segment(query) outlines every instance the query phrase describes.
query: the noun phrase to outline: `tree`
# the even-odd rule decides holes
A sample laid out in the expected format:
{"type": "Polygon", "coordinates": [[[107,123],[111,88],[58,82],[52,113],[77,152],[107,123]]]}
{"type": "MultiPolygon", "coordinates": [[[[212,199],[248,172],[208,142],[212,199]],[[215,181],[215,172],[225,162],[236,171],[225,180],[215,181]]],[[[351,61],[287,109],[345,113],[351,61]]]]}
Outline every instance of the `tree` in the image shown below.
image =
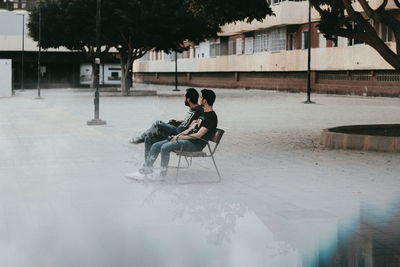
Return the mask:
{"type": "MultiPolygon", "coordinates": [[[[310,0],[312,5],[319,13],[321,20],[318,26],[320,31],[328,39],[335,40],[338,36],[362,41],[374,48],[388,63],[396,69],[400,69],[400,14],[398,9],[389,9],[388,4],[389,0],[383,0],[377,8],[373,8],[368,0],[310,0]],[[387,26],[394,35],[394,39],[396,43],[396,50],[393,51],[370,22],[375,21],[387,26]],[[356,4],[360,6],[358,10],[356,4]]],[[[393,0],[395,5],[400,8],[400,0],[393,0]]]]}
{"type": "MultiPolygon", "coordinates": [[[[197,43],[207,38],[216,37],[221,25],[230,22],[241,20],[250,21],[254,19],[261,20],[272,12],[265,0],[248,0],[244,3],[240,0],[221,0],[217,1],[205,0],[108,0],[102,2],[102,40],[103,54],[108,52],[111,46],[118,51],[121,64],[122,80],[121,86],[123,94],[129,94],[129,85],[131,80],[132,66],[133,62],[141,57],[147,52],[153,49],[169,52],[182,50],[184,41],[191,41],[197,43]]],[[[42,48],[65,46],[69,49],[83,51],[93,58],[96,46],[94,41],[96,0],[42,0],[41,6],[43,21],[42,48]]],[[[36,41],[38,38],[38,6],[32,10],[31,18],[29,24],[30,34],[36,41]]]]}
{"type": "Polygon", "coordinates": [[[267,15],[272,15],[273,13],[268,3],[268,1],[264,0],[249,0],[245,1],[241,0],[185,0],[191,13],[208,21],[214,23],[216,23],[221,26],[227,23],[232,23],[238,21],[243,21],[250,22],[254,20],[261,21],[265,19],[267,15]]]}
{"type": "Polygon", "coordinates": [[[107,2],[109,10],[113,10],[113,21],[114,27],[111,32],[105,33],[110,44],[118,50],[120,56],[122,73],[122,90],[125,95],[129,94],[129,89],[128,85],[132,79],[130,75],[132,71],[133,62],[141,57],[147,52],[153,49],[167,51],[175,51],[179,49],[185,40],[189,40],[197,42],[201,41],[208,37],[215,36],[219,29],[218,25],[212,24],[189,13],[182,0],[137,0],[133,1],[117,0],[107,2]]]}
{"type": "MultiPolygon", "coordinates": [[[[96,54],[96,42],[95,27],[96,1],[72,0],[42,0],[32,7],[28,24],[29,34],[35,41],[38,41],[39,35],[39,7],[42,18],[42,34],[41,45],[43,49],[64,47],[74,51],[79,51],[86,54],[94,70],[94,58],[96,54]]],[[[102,42],[100,54],[102,58],[108,53],[111,47],[108,43],[102,42]]],[[[110,17],[106,11],[102,18],[103,25],[108,25],[110,17]]],[[[92,72],[92,88],[94,80],[93,78],[94,72],[92,72]]]]}
{"type": "Polygon", "coordinates": [[[237,9],[235,9],[229,1],[212,1],[208,3],[198,4],[202,1],[192,0],[117,0],[107,2],[111,5],[107,8],[113,11],[114,15],[113,20],[115,27],[112,32],[105,34],[109,37],[109,41],[119,52],[121,61],[122,75],[122,88],[123,94],[129,94],[129,89],[127,85],[131,80],[132,66],[134,61],[142,56],[151,49],[162,50],[167,52],[184,50],[183,42],[188,41],[197,43],[202,41],[207,38],[216,37],[220,30],[220,26],[228,22],[243,20],[264,19],[267,15],[272,13],[270,8],[265,0],[253,0],[247,1],[253,4],[245,4],[240,0],[235,0],[237,9]]]}

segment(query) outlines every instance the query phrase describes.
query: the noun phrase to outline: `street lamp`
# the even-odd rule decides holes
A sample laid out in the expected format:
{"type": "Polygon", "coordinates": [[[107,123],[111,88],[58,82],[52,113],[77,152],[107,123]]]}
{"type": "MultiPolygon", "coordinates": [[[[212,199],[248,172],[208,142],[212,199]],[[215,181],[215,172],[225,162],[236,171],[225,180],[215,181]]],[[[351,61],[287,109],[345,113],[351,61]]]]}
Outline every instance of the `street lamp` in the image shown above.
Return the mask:
{"type": "Polygon", "coordinates": [[[94,102],[95,109],[94,112],[94,119],[87,121],[87,125],[105,125],[106,121],[101,120],[99,117],[99,82],[100,60],[100,53],[101,45],[100,41],[101,25],[101,0],[97,0],[96,21],[96,53],[95,62],[94,77],[95,81],[94,82],[96,86],[94,102]]]}
{"type": "Polygon", "coordinates": [[[178,80],[177,65],[177,55],[178,51],[177,53],[178,50],[177,50],[174,52],[175,56],[175,89],[172,91],[181,91],[178,88],[178,80]]]}
{"type": "Polygon", "coordinates": [[[311,101],[311,0],[308,0],[308,38],[307,43],[308,49],[307,68],[307,100],[303,103],[310,104],[314,103],[315,102],[311,101]]]}
{"type": "Polygon", "coordinates": [[[43,99],[41,96],[41,84],[40,86],[41,78],[41,30],[42,18],[41,5],[41,1],[39,0],[38,4],[39,14],[39,23],[38,27],[39,31],[38,46],[38,58],[37,62],[38,66],[37,73],[37,93],[38,93],[37,97],[34,98],[37,99],[43,99]]]}

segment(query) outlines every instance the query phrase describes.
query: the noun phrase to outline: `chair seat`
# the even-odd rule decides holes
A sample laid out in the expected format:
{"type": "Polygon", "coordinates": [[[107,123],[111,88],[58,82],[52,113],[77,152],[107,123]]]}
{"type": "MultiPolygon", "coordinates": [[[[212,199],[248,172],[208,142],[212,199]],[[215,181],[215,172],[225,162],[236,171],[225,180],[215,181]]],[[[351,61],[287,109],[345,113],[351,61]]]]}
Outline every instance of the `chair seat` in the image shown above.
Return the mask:
{"type": "Polygon", "coordinates": [[[202,151],[196,151],[192,152],[186,151],[174,151],[178,156],[193,157],[207,157],[207,153],[202,151]]]}

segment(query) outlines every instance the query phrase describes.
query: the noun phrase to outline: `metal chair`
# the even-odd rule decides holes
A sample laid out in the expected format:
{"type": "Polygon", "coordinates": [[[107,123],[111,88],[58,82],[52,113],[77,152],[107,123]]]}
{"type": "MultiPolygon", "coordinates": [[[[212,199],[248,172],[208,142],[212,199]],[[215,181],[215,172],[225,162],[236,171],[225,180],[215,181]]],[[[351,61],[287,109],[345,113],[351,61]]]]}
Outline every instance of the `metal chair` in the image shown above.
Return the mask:
{"type": "Polygon", "coordinates": [[[216,164],[215,160],[214,155],[219,144],[224,133],[224,130],[217,128],[214,134],[210,140],[209,141],[199,138],[195,138],[207,142],[208,152],[209,153],[202,151],[183,151],[183,147],[178,151],[174,151],[179,158],[178,160],[178,164],[176,178],[176,182],[178,182],[179,171],[181,167],[180,166],[182,155],[185,159],[187,164],[187,168],[189,168],[192,164],[192,159],[194,158],[203,157],[209,157],[211,158],[219,178],[218,182],[222,181],[221,180],[221,176],[216,164]],[[210,143],[211,142],[215,143],[215,144],[212,150],[210,143]],[[189,158],[190,160],[187,159],[189,158]]]}

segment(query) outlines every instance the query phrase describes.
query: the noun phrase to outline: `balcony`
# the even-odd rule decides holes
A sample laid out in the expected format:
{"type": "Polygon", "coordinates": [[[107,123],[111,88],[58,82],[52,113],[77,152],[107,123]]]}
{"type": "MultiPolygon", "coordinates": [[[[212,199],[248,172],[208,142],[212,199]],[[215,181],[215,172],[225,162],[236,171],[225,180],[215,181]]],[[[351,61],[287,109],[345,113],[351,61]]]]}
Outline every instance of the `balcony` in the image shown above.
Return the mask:
{"type": "MultiPolygon", "coordinates": [[[[247,55],[242,55],[220,56],[212,58],[196,59],[178,59],[178,72],[251,72],[258,71],[262,72],[281,71],[303,71],[307,70],[307,50],[291,50],[293,51],[271,52],[266,52],[247,55]]],[[[312,70],[364,70],[393,69],[374,49],[366,45],[358,45],[356,46],[325,48],[318,48],[312,49],[312,62],[311,66],[312,70]]],[[[136,61],[134,64],[134,72],[174,72],[174,62],[159,60],[154,61],[136,61]]],[[[392,49],[396,49],[394,43],[391,43],[392,49]]]]}
{"type": "MultiPolygon", "coordinates": [[[[252,23],[238,22],[225,25],[222,28],[222,32],[218,35],[223,36],[229,36],[245,32],[263,29],[271,27],[287,25],[300,24],[307,23],[308,19],[308,2],[306,1],[297,2],[291,1],[285,1],[271,6],[272,9],[276,16],[267,16],[263,22],[253,21],[252,23]],[[297,12],[293,12],[294,9],[297,12]]],[[[319,14],[314,10],[312,10],[312,20],[315,21],[319,20],[319,14]]]]}

